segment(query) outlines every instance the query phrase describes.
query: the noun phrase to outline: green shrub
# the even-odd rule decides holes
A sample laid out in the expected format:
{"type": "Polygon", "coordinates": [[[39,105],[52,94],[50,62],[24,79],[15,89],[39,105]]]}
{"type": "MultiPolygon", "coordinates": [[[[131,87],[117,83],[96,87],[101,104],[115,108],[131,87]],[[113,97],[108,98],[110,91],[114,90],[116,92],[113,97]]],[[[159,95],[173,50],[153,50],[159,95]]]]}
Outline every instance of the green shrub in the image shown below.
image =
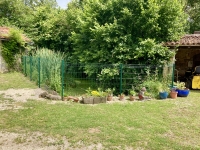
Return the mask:
{"type": "Polygon", "coordinates": [[[156,68],[153,74],[149,72],[150,70],[148,69],[146,70],[147,76],[142,84],[143,87],[146,87],[147,91],[151,96],[151,97],[156,98],[158,98],[159,94],[159,92],[163,92],[164,91],[168,92],[169,90],[170,81],[170,77],[168,76],[159,75],[159,73],[157,69],[156,68]]]}
{"type": "Polygon", "coordinates": [[[10,31],[8,37],[9,40],[8,41],[4,41],[2,44],[2,55],[4,59],[8,66],[8,70],[10,71],[12,70],[16,70],[18,65],[18,59],[20,59],[21,55],[16,55],[18,54],[22,54],[24,52],[25,48],[25,42],[22,37],[22,33],[19,30],[15,29],[10,29],[10,31]]]}
{"type": "Polygon", "coordinates": [[[33,67],[32,74],[33,80],[37,81],[38,79],[38,70],[37,72],[38,66],[38,58],[40,58],[40,69],[41,67],[40,73],[41,83],[43,83],[50,87],[50,88],[59,92],[61,91],[61,75],[60,77],[61,69],[61,63],[64,58],[64,57],[63,53],[57,52],[44,48],[40,49],[38,49],[33,55],[32,59],[33,67]]]}

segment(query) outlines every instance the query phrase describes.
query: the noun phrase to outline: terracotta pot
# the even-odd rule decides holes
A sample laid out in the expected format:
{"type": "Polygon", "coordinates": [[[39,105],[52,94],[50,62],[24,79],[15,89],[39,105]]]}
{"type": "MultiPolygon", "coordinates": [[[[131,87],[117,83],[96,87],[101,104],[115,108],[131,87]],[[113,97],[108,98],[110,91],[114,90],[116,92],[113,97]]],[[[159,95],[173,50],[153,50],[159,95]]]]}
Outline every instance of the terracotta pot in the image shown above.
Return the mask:
{"type": "Polygon", "coordinates": [[[122,95],[119,95],[119,100],[124,100],[124,97],[126,96],[122,95]]]}
{"type": "Polygon", "coordinates": [[[177,97],[178,92],[176,91],[171,91],[170,94],[170,96],[172,99],[176,99],[177,97]]]}
{"type": "Polygon", "coordinates": [[[135,97],[131,95],[129,96],[130,100],[130,101],[134,101],[135,99],[135,97]]]}
{"type": "Polygon", "coordinates": [[[113,97],[111,96],[107,96],[107,101],[111,101],[113,97]]]}

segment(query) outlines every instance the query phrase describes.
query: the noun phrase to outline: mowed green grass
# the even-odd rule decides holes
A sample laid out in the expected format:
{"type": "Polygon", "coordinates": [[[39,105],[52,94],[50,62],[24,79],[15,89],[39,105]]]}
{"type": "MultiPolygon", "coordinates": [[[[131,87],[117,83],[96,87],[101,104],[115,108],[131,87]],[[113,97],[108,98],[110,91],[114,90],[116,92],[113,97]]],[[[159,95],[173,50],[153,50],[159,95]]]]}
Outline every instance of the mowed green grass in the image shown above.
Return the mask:
{"type": "Polygon", "coordinates": [[[200,149],[200,142],[199,138],[200,132],[200,91],[196,90],[190,92],[190,95],[186,98],[182,98],[162,100],[154,100],[141,102],[115,103],[109,104],[87,105],[69,102],[59,102],[55,104],[49,104],[49,101],[44,102],[31,100],[26,103],[22,104],[26,109],[14,110],[8,110],[0,111],[0,130],[14,132],[32,132],[37,131],[50,135],[58,137],[65,136],[74,147],[78,146],[77,142],[81,142],[87,145],[101,143],[105,149],[126,149],[130,148],[135,149],[172,149],[170,150],[179,149],[200,149]]]}
{"type": "Polygon", "coordinates": [[[11,72],[13,73],[3,73],[5,74],[0,73],[0,90],[5,90],[11,88],[17,89],[20,88],[37,88],[36,84],[28,80],[28,78],[27,78],[23,75],[21,73],[15,72],[11,72]]]}

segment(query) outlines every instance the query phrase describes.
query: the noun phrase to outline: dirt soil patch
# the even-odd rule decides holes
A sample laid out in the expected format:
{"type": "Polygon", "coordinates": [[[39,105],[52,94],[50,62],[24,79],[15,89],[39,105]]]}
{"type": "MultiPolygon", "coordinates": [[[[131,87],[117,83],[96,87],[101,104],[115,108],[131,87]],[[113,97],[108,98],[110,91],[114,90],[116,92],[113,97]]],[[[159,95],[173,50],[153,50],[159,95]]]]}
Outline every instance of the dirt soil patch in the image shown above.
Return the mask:
{"type": "Polygon", "coordinates": [[[44,100],[41,98],[39,98],[39,95],[43,92],[45,91],[39,88],[37,89],[10,89],[2,91],[0,91],[0,95],[1,94],[5,95],[2,97],[7,98],[15,100],[13,101],[21,102],[25,102],[29,99],[40,100],[44,100]]]}
{"type": "Polygon", "coordinates": [[[96,149],[94,150],[99,150],[103,149],[103,147],[101,143],[88,146],[83,146],[85,145],[81,142],[78,142],[75,147],[69,143],[65,137],[55,138],[49,136],[45,136],[45,135],[39,132],[29,133],[18,133],[2,132],[1,130],[0,135],[0,150],[91,150],[96,149]]]}

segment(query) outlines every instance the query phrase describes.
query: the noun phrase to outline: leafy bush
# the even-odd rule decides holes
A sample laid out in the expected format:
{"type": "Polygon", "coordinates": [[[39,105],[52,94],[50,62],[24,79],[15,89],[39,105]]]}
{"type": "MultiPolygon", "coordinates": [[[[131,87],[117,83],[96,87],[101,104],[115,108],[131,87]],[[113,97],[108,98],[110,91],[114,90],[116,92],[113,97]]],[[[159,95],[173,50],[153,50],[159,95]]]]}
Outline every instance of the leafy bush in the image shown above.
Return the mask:
{"type": "Polygon", "coordinates": [[[146,62],[148,59],[148,63],[151,64],[162,64],[162,65],[170,61],[170,60],[174,55],[174,51],[172,51],[168,50],[168,48],[163,46],[160,44],[155,44],[157,43],[153,40],[151,39],[147,39],[139,43],[139,47],[137,49],[136,47],[135,54],[134,59],[135,59],[141,62],[146,62]]]}
{"type": "Polygon", "coordinates": [[[2,55],[4,59],[8,66],[8,70],[10,71],[18,68],[15,67],[18,65],[17,62],[19,58],[20,60],[21,55],[16,55],[18,54],[22,54],[23,51],[24,53],[25,47],[25,43],[22,37],[22,35],[20,31],[16,29],[9,29],[10,31],[8,36],[9,40],[8,41],[4,41],[2,44],[2,55]]]}
{"type": "Polygon", "coordinates": [[[149,71],[150,73],[149,69],[146,70],[147,76],[143,83],[142,84],[143,87],[146,87],[147,91],[151,96],[151,97],[156,98],[158,98],[158,93],[160,92],[167,91],[168,93],[169,89],[169,84],[170,80],[169,76],[161,76],[158,74],[158,70],[156,69],[153,74],[151,73],[150,75],[149,71]]]}

